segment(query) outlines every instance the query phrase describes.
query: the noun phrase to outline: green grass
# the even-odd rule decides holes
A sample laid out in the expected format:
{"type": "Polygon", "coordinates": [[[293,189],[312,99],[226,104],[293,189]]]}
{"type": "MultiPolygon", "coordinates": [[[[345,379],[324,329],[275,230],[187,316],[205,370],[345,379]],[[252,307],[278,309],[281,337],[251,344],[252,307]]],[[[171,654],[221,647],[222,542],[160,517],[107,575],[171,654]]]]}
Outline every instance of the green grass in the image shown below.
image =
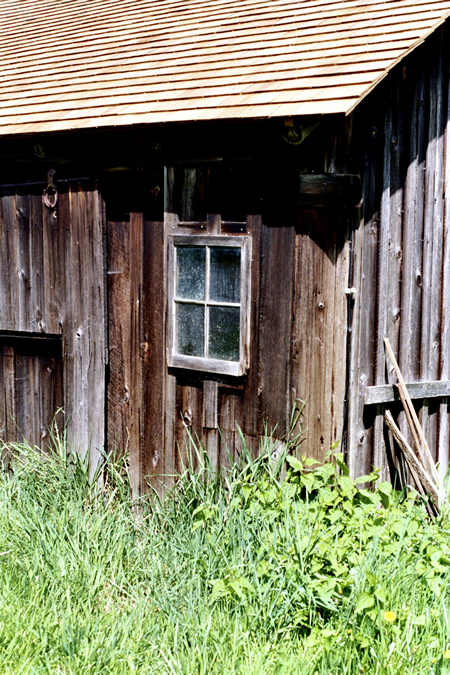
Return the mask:
{"type": "Polygon", "coordinates": [[[16,447],[10,471],[0,472],[0,670],[1,674],[42,673],[176,673],[197,674],[230,673],[290,673],[309,674],[398,673],[415,675],[450,672],[450,662],[445,653],[450,646],[449,610],[450,528],[446,515],[430,522],[421,504],[411,497],[403,500],[384,482],[373,492],[359,488],[348,476],[340,455],[324,467],[289,458],[286,481],[279,481],[279,467],[272,467],[270,439],[266,440],[260,460],[245,457],[220,478],[211,473],[206,459],[199,451],[200,467],[197,473],[187,470],[163,503],[154,496],[136,505],[129,501],[126,469],[109,462],[103,491],[90,484],[84,463],[72,460],[60,442],[51,457],[27,447],[16,447]],[[387,611],[396,612],[392,623],[383,618],[387,611]]]}

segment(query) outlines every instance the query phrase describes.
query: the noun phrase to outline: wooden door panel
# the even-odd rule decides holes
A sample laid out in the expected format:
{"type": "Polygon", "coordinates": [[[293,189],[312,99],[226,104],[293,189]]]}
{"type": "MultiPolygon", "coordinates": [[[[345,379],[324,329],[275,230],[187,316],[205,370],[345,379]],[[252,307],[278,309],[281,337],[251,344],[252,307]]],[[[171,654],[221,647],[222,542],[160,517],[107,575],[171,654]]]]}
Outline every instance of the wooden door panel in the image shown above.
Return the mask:
{"type": "Polygon", "coordinates": [[[301,452],[323,460],[333,443],[342,439],[347,360],[347,297],[349,254],[348,246],[349,226],[343,213],[341,217],[329,208],[308,208],[302,210],[298,225],[296,243],[296,273],[293,318],[293,349],[291,369],[293,395],[305,402],[302,420],[305,441],[301,452]]]}
{"type": "Polygon", "coordinates": [[[62,416],[56,417],[57,411],[63,408],[63,369],[61,340],[57,337],[24,339],[18,335],[2,335],[0,339],[0,382],[2,394],[0,409],[0,439],[4,442],[24,442],[45,450],[51,445],[51,431],[54,423],[59,424],[61,429],[64,422],[62,416]]]}

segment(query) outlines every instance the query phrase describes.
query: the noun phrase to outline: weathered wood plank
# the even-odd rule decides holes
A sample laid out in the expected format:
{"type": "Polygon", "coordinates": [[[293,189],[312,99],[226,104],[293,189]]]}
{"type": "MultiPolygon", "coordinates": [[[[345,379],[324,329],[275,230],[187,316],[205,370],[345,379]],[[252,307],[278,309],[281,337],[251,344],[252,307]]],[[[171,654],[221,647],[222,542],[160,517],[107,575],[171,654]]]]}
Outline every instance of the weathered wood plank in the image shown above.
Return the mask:
{"type": "MultiPolygon", "coordinates": [[[[391,308],[392,278],[394,271],[390,266],[389,248],[392,240],[391,229],[391,213],[390,209],[391,189],[391,167],[390,146],[392,135],[392,118],[393,114],[391,108],[387,107],[385,111],[384,128],[382,188],[380,207],[380,220],[378,234],[378,262],[376,291],[377,313],[377,319],[375,343],[375,384],[381,384],[385,382],[386,372],[386,365],[383,340],[390,331],[390,322],[387,315],[391,308]]],[[[375,421],[373,457],[374,466],[381,467],[385,464],[384,441],[382,409],[377,410],[375,421]]],[[[388,93],[390,103],[392,99],[392,91],[390,85],[388,93]]],[[[388,84],[392,85],[391,78],[388,84]]]]}
{"type": "Polygon", "coordinates": [[[5,399],[6,437],[7,441],[12,441],[19,440],[16,423],[17,415],[16,387],[15,380],[15,355],[13,347],[3,346],[3,382],[5,390],[5,399]]]}
{"type": "Polygon", "coordinates": [[[130,468],[130,482],[133,496],[137,497],[140,493],[142,480],[143,462],[142,450],[143,442],[142,436],[143,410],[142,384],[143,380],[143,339],[142,306],[143,265],[142,254],[144,246],[144,223],[143,214],[131,213],[130,218],[130,297],[128,301],[130,305],[130,341],[127,351],[131,360],[130,373],[129,401],[132,418],[131,418],[129,446],[130,468]]]}
{"type": "Polygon", "coordinates": [[[238,426],[242,428],[243,395],[243,391],[220,388],[219,387],[218,421],[220,432],[220,462],[222,466],[228,466],[232,460],[236,460],[241,449],[241,440],[238,431],[238,426]]]}
{"type": "MultiPolygon", "coordinates": [[[[46,289],[44,283],[44,270],[45,264],[44,260],[43,231],[42,198],[30,194],[29,199],[30,241],[31,269],[30,272],[30,303],[31,307],[30,322],[30,330],[38,332],[45,332],[55,330],[55,326],[47,327],[46,289]]],[[[57,332],[61,332],[59,326],[57,332]]]]}
{"type": "Polygon", "coordinates": [[[257,366],[258,370],[258,433],[263,435],[265,423],[271,429],[276,427],[276,436],[284,436],[289,429],[290,403],[290,376],[289,357],[291,345],[292,304],[294,277],[295,232],[293,227],[267,227],[263,225],[260,256],[263,262],[260,279],[259,306],[259,357],[257,366]]]}
{"type": "Polygon", "coordinates": [[[247,216],[247,232],[252,238],[251,288],[250,327],[250,365],[244,390],[242,426],[243,433],[253,436],[257,435],[258,423],[258,366],[260,351],[259,343],[260,335],[260,298],[261,258],[261,246],[262,224],[260,216],[247,216]]]}
{"type": "MultiPolygon", "coordinates": [[[[444,262],[442,274],[441,341],[441,348],[440,379],[450,379],[450,351],[447,347],[450,343],[450,266],[448,262],[450,258],[450,122],[448,118],[445,123],[443,156],[444,176],[444,215],[443,238],[443,256],[444,262]]],[[[439,437],[438,454],[440,479],[444,478],[446,470],[449,465],[450,437],[450,398],[441,401],[439,415],[439,437]]],[[[445,68],[444,72],[449,76],[449,60],[445,55],[444,64],[445,68]]],[[[446,107],[450,111],[450,88],[447,92],[446,107]]]]}
{"type": "Polygon", "coordinates": [[[338,226],[335,214],[325,209],[305,209],[300,216],[297,232],[295,294],[293,309],[292,362],[291,377],[293,396],[307,402],[304,411],[304,431],[306,438],[305,452],[320,459],[324,458],[334,440],[331,429],[342,429],[342,424],[343,406],[342,394],[345,390],[347,333],[346,326],[346,298],[345,291],[348,281],[348,263],[347,250],[348,232],[346,219],[338,226]],[[338,327],[335,334],[334,320],[338,319],[338,327]],[[339,370],[333,375],[334,363],[339,370]],[[336,392],[334,408],[332,403],[336,392]]]}
{"type": "Polygon", "coordinates": [[[203,383],[203,427],[210,429],[218,429],[218,384],[216,381],[205,379],[203,383]]]}
{"type": "Polygon", "coordinates": [[[401,306],[402,310],[400,334],[399,364],[406,381],[420,380],[420,332],[417,328],[421,321],[420,310],[422,303],[422,253],[424,206],[425,112],[424,106],[425,96],[425,80],[423,71],[419,70],[414,76],[411,97],[412,108],[409,123],[409,145],[405,148],[408,153],[406,158],[407,168],[405,185],[404,208],[403,269],[401,306]]]}
{"type": "MultiPolygon", "coordinates": [[[[441,275],[442,270],[443,216],[442,190],[443,178],[443,131],[442,98],[442,73],[439,59],[434,59],[431,63],[428,94],[429,110],[428,137],[426,156],[425,199],[424,222],[423,263],[422,325],[421,330],[421,379],[436,379],[438,374],[440,351],[441,275]]],[[[422,411],[422,423],[429,443],[435,453],[437,449],[437,415],[432,413],[428,401],[424,399],[422,411]]]]}
{"type": "Polygon", "coordinates": [[[108,314],[109,346],[109,380],[107,392],[107,443],[108,451],[120,455],[128,452],[130,443],[129,430],[131,425],[129,397],[130,381],[130,358],[128,353],[131,339],[130,316],[130,305],[132,301],[130,287],[130,227],[128,222],[107,222],[108,250],[108,314]]]}
{"type": "MultiPolygon", "coordinates": [[[[31,269],[32,265],[30,245],[31,234],[30,232],[29,199],[28,195],[19,194],[16,195],[16,211],[15,228],[17,236],[17,263],[18,267],[17,272],[17,278],[19,305],[19,330],[34,330],[32,323],[31,290],[31,269]]],[[[40,261],[35,261],[38,265],[40,261]]]]}
{"type": "Polygon", "coordinates": [[[0,442],[4,442],[7,438],[6,433],[6,391],[4,379],[3,368],[3,347],[0,347],[0,442]]]}
{"type": "Polygon", "coordinates": [[[130,477],[132,493],[136,498],[140,493],[142,477],[142,426],[143,422],[142,407],[142,362],[145,349],[143,342],[141,314],[142,310],[143,256],[143,214],[131,214],[129,222],[108,222],[108,264],[110,379],[108,387],[108,449],[120,453],[129,453],[130,461],[130,477]]]}
{"type": "Polygon", "coordinates": [[[145,412],[143,422],[143,488],[147,484],[160,491],[163,481],[167,482],[166,475],[173,472],[173,451],[168,455],[165,449],[165,417],[174,415],[173,410],[166,409],[166,355],[165,318],[166,314],[165,297],[165,272],[164,222],[144,222],[143,267],[143,331],[144,337],[143,364],[143,403],[145,412]]]}
{"type": "Polygon", "coordinates": [[[362,194],[361,179],[359,175],[345,174],[330,173],[326,174],[300,174],[299,179],[299,202],[301,206],[316,206],[355,207],[361,200],[362,194]]]}
{"type": "Polygon", "coordinates": [[[333,339],[332,366],[331,435],[331,442],[340,444],[339,450],[343,451],[343,439],[346,389],[348,373],[347,369],[351,366],[348,362],[348,341],[351,337],[348,333],[348,321],[349,301],[353,302],[350,294],[345,294],[349,279],[351,222],[348,212],[337,213],[337,230],[342,233],[340,241],[337,247],[335,263],[333,339]]]}
{"type": "Polygon", "coordinates": [[[20,328],[19,317],[19,290],[16,281],[19,268],[18,261],[18,254],[16,218],[16,194],[7,194],[2,198],[3,206],[4,228],[3,234],[5,242],[5,258],[1,269],[11,269],[12,275],[2,275],[6,277],[10,276],[9,287],[9,293],[4,304],[5,312],[4,324],[0,327],[4,329],[18,330],[20,328]]]}
{"type": "MultiPolygon", "coordinates": [[[[437,380],[435,381],[419,382],[407,383],[407,389],[412,399],[424,399],[450,396],[450,380],[437,380]]],[[[381,404],[401,400],[395,385],[379,385],[367,387],[365,391],[365,405],[381,404]]]]}
{"type": "Polygon", "coordinates": [[[198,466],[196,448],[200,449],[203,439],[203,429],[202,425],[203,415],[203,387],[201,382],[191,381],[187,372],[184,376],[180,374],[177,378],[176,393],[175,426],[175,472],[180,473],[189,465],[194,467],[198,466]]]}
{"type": "Polygon", "coordinates": [[[48,209],[43,203],[43,194],[33,196],[34,210],[41,213],[42,220],[43,252],[43,268],[41,272],[43,281],[45,308],[43,312],[47,331],[53,333],[61,332],[63,326],[66,322],[66,315],[70,315],[71,297],[74,288],[70,276],[72,268],[71,253],[72,249],[71,244],[72,237],[69,193],[67,189],[59,194],[58,208],[54,210],[48,209]]]}
{"type": "MultiPolygon", "coordinates": [[[[79,184],[69,186],[68,201],[70,224],[70,240],[65,247],[68,263],[66,276],[66,298],[67,312],[63,328],[65,365],[64,372],[65,410],[68,417],[68,435],[74,451],[84,454],[89,451],[91,477],[95,472],[103,454],[104,442],[105,414],[105,327],[104,323],[105,305],[104,266],[105,262],[103,212],[97,189],[85,189],[79,184]],[[69,285],[73,288],[69,296],[69,285]]],[[[60,194],[59,204],[65,201],[60,194]]]]}

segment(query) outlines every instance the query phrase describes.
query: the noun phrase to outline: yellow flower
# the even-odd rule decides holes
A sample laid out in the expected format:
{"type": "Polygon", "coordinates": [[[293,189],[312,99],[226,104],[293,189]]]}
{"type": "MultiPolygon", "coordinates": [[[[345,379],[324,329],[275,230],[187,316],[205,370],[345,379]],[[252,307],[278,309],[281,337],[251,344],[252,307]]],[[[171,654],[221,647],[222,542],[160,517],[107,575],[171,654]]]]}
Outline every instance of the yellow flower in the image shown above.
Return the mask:
{"type": "Polygon", "coordinates": [[[450,649],[447,649],[444,653],[444,658],[446,659],[450,659],[450,649]]]}
{"type": "Polygon", "coordinates": [[[384,620],[389,623],[391,623],[395,621],[397,617],[396,613],[393,611],[386,611],[383,616],[384,620]]]}

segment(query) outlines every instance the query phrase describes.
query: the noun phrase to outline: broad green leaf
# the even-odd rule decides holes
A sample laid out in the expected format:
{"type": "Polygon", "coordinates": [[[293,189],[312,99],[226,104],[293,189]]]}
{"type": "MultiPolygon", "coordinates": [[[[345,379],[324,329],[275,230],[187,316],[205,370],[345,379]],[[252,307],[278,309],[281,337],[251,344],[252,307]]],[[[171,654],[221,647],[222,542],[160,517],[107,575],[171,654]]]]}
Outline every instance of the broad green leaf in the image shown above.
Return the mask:
{"type": "Polygon", "coordinates": [[[367,593],[362,593],[358,599],[355,609],[355,613],[357,614],[367,609],[373,608],[375,604],[374,595],[367,593]]]}
{"type": "Polygon", "coordinates": [[[304,473],[301,478],[301,482],[305,487],[308,492],[311,493],[314,487],[315,479],[315,477],[313,473],[304,473]]]}
{"type": "Polygon", "coordinates": [[[287,463],[291,466],[294,471],[299,472],[303,471],[303,464],[295,457],[291,456],[287,456],[286,459],[287,463]]]}

